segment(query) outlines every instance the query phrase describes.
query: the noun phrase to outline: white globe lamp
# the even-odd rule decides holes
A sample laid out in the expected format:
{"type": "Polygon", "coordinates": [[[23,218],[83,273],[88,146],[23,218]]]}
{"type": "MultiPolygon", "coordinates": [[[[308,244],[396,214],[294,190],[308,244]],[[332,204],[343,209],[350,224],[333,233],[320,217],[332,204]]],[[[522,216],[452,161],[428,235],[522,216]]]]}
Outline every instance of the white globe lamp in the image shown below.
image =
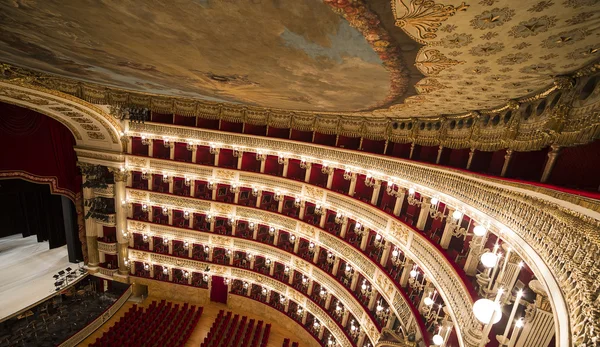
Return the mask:
{"type": "Polygon", "coordinates": [[[480,237],[485,235],[487,231],[486,228],[481,225],[478,225],[474,227],[473,232],[475,235],[480,237]]]}
{"type": "Polygon", "coordinates": [[[435,334],[432,339],[434,344],[434,345],[439,346],[443,344],[444,340],[442,336],[438,334],[435,334]]]}
{"type": "Polygon", "coordinates": [[[498,256],[494,253],[490,252],[485,252],[487,253],[482,254],[480,259],[485,268],[491,268],[495,267],[498,260],[498,256]]]}
{"type": "Polygon", "coordinates": [[[473,311],[476,318],[483,324],[488,324],[492,320],[492,316],[495,310],[494,320],[491,324],[496,324],[501,319],[502,313],[500,305],[491,300],[487,299],[480,299],[475,302],[473,307],[473,311]]]}
{"type": "Polygon", "coordinates": [[[435,197],[432,197],[430,202],[431,202],[432,205],[437,205],[439,201],[439,199],[435,197]]]}
{"type": "Polygon", "coordinates": [[[461,218],[462,218],[463,213],[457,210],[455,210],[452,215],[453,218],[457,220],[461,218]]]}
{"type": "Polygon", "coordinates": [[[426,306],[431,306],[434,302],[429,296],[425,298],[424,301],[423,301],[426,306]]]}

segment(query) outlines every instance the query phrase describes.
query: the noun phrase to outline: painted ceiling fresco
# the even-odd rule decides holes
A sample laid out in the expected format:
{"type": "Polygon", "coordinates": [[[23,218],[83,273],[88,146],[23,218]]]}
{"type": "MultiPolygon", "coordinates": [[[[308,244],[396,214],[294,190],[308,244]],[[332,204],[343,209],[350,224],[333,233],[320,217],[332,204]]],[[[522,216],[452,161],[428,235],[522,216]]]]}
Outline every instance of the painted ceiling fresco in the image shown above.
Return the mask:
{"type": "Polygon", "coordinates": [[[308,110],[364,110],[387,104],[404,94],[403,85],[390,82],[394,71],[385,66],[377,53],[361,32],[321,0],[197,0],[162,1],[112,0],[103,1],[81,0],[13,0],[0,2],[0,60],[26,67],[80,79],[143,92],[202,98],[209,101],[241,103],[260,106],[308,110]]]}
{"type": "Polygon", "coordinates": [[[568,75],[600,58],[600,0],[369,0],[181,0],[172,2],[106,1],[11,0],[0,2],[0,60],[25,67],[136,91],[281,109],[325,112],[347,116],[404,118],[466,113],[505,105],[509,100],[534,94],[551,85],[555,76],[568,75]]]}

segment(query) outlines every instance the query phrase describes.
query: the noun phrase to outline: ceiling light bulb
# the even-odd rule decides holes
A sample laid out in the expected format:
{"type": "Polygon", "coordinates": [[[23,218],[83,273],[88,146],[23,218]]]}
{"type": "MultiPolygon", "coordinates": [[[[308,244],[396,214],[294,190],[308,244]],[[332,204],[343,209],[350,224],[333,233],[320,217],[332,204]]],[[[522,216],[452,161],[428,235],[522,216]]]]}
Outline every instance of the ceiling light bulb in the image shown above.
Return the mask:
{"type": "Polygon", "coordinates": [[[486,228],[481,225],[478,225],[474,227],[473,232],[476,236],[483,236],[485,235],[487,231],[486,228]]]}
{"type": "Polygon", "coordinates": [[[498,259],[497,255],[491,252],[487,252],[481,255],[481,261],[483,265],[487,268],[491,268],[495,267],[498,259]]]}
{"type": "Polygon", "coordinates": [[[434,303],[432,299],[429,296],[424,299],[424,304],[428,306],[430,306],[434,303]]]}
{"type": "Polygon", "coordinates": [[[415,189],[413,188],[409,188],[409,194],[411,195],[415,194],[415,189]]]}
{"type": "Polygon", "coordinates": [[[433,205],[437,205],[439,203],[439,199],[434,197],[432,198],[431,199],[431,204],[433,205]]]}
{"type": "Polygon", "coordinates": [[[455,210],[452,215],[453,218],[459,220],[457,219],[461,219],[463,215],[461,211],[455,210]]]}
{"type": "Polygon", "coordinates": [[[500,305],[491,300],[487,299],[480,299],[475,302],[473,307],[473,311],[476,318],[483,324],[488,324],[492,319],[492,314],[494,317],[493,325],[494,324],[501,320],[502,313],[500,305]],[[494,311],[497,313],[494,315],[494,311]]]}
{"type": "Polygon", "coordinates": [[[413,278],[415,278],[417,275],[417,271],[415,270],[411,270],[410,272],[410,276],[413,278]]]}
{"type": "Polygon", "coordinates": [[[437,346],[442,345],[444,341],[443,337],[441,335],[437,334],[435,335],[434,335],[432,339],[434,344],[437,346]]]}
{"type": "Polygon", "coordinates": [[[399,254],[398,250],[394,249],[392,252],[392,256],[395,257],[397,257],[399,254]]]}

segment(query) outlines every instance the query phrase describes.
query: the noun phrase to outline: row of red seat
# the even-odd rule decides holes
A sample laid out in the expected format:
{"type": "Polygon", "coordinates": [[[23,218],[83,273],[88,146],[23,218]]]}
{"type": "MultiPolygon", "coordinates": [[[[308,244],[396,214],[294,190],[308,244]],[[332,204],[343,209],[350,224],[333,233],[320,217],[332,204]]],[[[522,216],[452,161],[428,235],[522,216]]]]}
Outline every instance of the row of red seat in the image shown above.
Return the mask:
{"type": "MultiPolygon", "coordinates": [[[[285,338],[283,343],[282,347],[290,347],[290,342],[291,342],[289,338],[285,338]]],[[[293,342],[291,345],[291,347],[299,347],[299,343],[297,342],[293,342]]]]}
{"type": "Polygon", "coordinates": [[[225,314],[223,310],[220,310],[201,346],[202,347],[266,347],[269,338],[271,325],[267,324],[263,331],[263,321],[259,321],[254,327],[255,319],[250,319],[247,325],[248,317],[246,316],[240,317],[237,313],[231,320],[232,312],[225,314]]]}
{"type": "Polygon", "coordinates": [[[114,325],[91,345],[92,347],[125,346],[155,346],[182,347],[186,343],[202,314],[204,308],[200,307],[197,311],[194,304],[190,308],[186,302],[180,309],[179,304],[172,305],[172,303],[162,300],[159,304],[154,300],[144,312],[144,308],[133,305],[118,322],[114,325]]]}

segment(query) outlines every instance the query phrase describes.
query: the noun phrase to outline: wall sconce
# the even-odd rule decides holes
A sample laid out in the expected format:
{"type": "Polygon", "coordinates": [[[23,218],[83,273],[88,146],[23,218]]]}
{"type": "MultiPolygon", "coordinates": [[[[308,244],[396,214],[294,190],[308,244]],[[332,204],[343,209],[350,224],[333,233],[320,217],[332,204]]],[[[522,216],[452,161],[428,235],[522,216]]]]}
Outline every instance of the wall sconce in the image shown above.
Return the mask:
{"type": "Polygon", "coordinates": [[[187,177],[185,177],[184,183],[187,187],[191,186],[192,181],[191,178],[187,177]]]}
{"type": "Polygon", "coordinates": [[[238,184],[239,183],[233,182],[232,182],[230,187],[230,191],[235,194],[239,193],[240,192],[240,188],[238,184]]]}
{"type": "Polygon", "coordinates": [[[289,274],[290,270],[289,266],[285,266],[284,269],[284,274],[287,275],[289,274]]]}
{"type": "Polygon", "coordinates": [[[255,187],[253,188],[252,189],[252,195],[253,197],[257,197],[261,192],[262,191],[255,187]]]}
{"type": "Polygon", "coordinates": [[[340,224],[344,223],[347,219],[347,217],[342,213],[344,212],[339,211],[336,213],[335,222],[336,224],[340,224]]]}
{"type": "Polygon", "coordinates": [[[289,238],[289,242],[293,245],[294,245],[296,240],[296,236],[292,234],[291,234],[289,238]]]}
{"type": "Polygon", "coordinates": [[[190,216],[190,212],[188,211],[184,211],[183,216],[183,217],[185,220],[189,220],[190,216]]]}
{"type": "Polygon", "coordinates": [[[280,153],[278,156],[278,163],[279,165],[283,165],[288,163],[288,159],[286,158],[285,158],[284,154],[280,153]]]}
{"type": "Polygon", "coordinates": [[[169,215],[169,209],[167,207],[163,207],[162,210],[162,215],[165,216],[169,215]]]}
{"type": "Polygon", "coordinates": [[[294,201],[294,207],[304,207],[305,205],[304,201],[299,197],[296,197],[294,201]]]}
{"type": "Polygon", "coordinates": [[[218,187],[216,187],[217,185],[211,180],[209,180],[207,184],[207,189],[211,190],[211,191],[216,189],[218,187]]]}
{"type": "Polygon", "coordinates": [[[206,215],[205,220],[210,223],[212,222],[213,216],[209,213],[207,214],[206,215]]]}
{"type": "Polygon", "coordinates": [[[143,180],[147,180],[149,179],[149,175],[146,169],[142,169],[141,179],[143,180]]]}
{"type": "Polygon", "coordinates": [[[319,216],[323,214],[324,212],[324,210],[322,206],[321,205],[317,203],[315,207],[314,212],[315,215],[319,215],[319,216]]]}
{"type": "Polygon", "coordinates": [[[254,231],[255,229],[255,223],[253,222],[249,222],[248,224],[248,228],[250,231],[254,231]]]}
{"type": "Polygon", "coordinates": [[[184,242],[183,246],[185,250],[188,250],[189,248],[189,243],[188,241],[184,241],[184,242]]]}
{"type": "Polygon", "coordinates": [[[263,150],[258,150],[256,153],[256,160],[259,161],[265,161],[266,159],[266,155],[261,151],[263,150]]]}
{"type": "Polygon", "coordinates": [[[311,167],[311,163],[306,161],[306,159],[302,158],[300,162],[300,165],[299,165],[301,169],[307,169],[311,167]]]}
{"type": "Polygon", "coordinates": [[[278,191],[277,190],[274,194],[274,200],[277,201],[281,201],[283,197],[283,195],[278,191]]]}
{"type": "Polygon", "coordinates": [[[269,230],[268,232],[270,236],[274,236],[275,232],[275,229],[272,225],[271,227],[270,225],[269,230]]]}
{"type": "Polygon", "coordinates": [[[193,151],[194,150],[197,148],[197,144],[194,142],[193,141],[189,141],[186,145],[186,149],[189,151],[193,151]]]}
{"type": "Polygon", "coordinates": [[[141,141],[142,145],[147,146],[149,146],[152,142],[153,141],[149,138],[143,135],[141,137],[141,141]]]}
{"type": "Polygon", "coordinates": [[[214,144],[210,144],[209,153],[213,155],[218,155],[220,151],[220,149],[214,144]]]}
{"type": "Polygon", "coordinates": [[[243,153],[238,147],[234,147],[232,153],[233,157],[238,158],[242,156],[243,154],[243,153]]]}
{"type": "Polygon", "coordinates": [[[323,163],[322,167],[321,168],[321,172],[324,174],[329,175],[333,173],[334,169],[333,167],[330,167],[328,163],[323,163]]]}
{"type": "Polygon", "coordinates": [[[265,265],[267,269],[271,269],[270,268],[272,264],[272,260],[268,258],[265,261],[265,265]]]}
{"type": "Polygon", "coordinates": [[[173,147],[174,145],[172,141],[171,142],[169,138],[163,138],[163,144],[165,148],[169,148],[169,149],[173,147]]]}
{"type": "Polygon", "coordinates": [[[333,264],[335,261],[335,257],[332,252],[327,252],[327,257],[326,259],[328,264],[333,264]]]}
{"type": "Polygon", "coordinates": [[[369,187],[373,187],[375,184],[377,180],[373,177],[371,173],[367,173],[364,182],[365,186],[369,187]]]}
{"type": "Polygon", "coordinates": [[[343,175],[344,180],[351,180],[353,177],[353,175],[350,169],[348,168],[346,168],[343,175]]]}

